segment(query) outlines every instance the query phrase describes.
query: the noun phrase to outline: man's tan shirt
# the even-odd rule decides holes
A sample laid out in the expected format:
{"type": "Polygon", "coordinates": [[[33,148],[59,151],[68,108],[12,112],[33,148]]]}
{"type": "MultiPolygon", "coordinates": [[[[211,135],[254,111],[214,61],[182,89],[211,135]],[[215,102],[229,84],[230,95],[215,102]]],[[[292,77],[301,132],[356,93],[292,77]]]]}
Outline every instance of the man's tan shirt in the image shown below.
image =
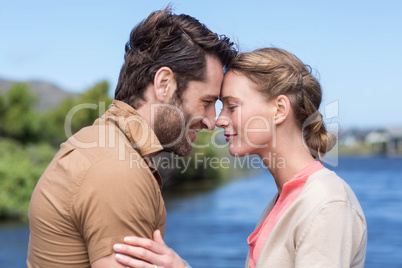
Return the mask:
{"type": "Polygon", "coordinates": [[[91,126],[81,130],[64,143],[40,179],[33,193],[29,209],[30,233],[27,267],[90,267],[90,263],[113,253],[113,243],[123,242],[123,237],[129,235],[151,238],[154,230],[159,229],[164,234],[166,213],[161,193],[162,180],[158,172],[147,157],[163,149],[153,131],[142,117],[129,105],[115,100],[109,110],[91,126]]]}

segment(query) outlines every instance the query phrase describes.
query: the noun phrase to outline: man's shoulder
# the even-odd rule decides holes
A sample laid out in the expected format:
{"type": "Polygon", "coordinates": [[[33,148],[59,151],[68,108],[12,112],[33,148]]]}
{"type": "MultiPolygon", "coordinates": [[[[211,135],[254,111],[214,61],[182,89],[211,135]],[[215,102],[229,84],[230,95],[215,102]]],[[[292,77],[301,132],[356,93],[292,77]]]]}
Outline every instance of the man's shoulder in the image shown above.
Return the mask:
{"type": "MultiPolygon", "coordinates": [[[[85,128],[78,132],[61,145],[60,149],[45,172],[43,180],[47,179],[56,180],[62,180],[64,184],[73,184],[81,187],[86,184],[90,185],[104,183],[110,183],[123,185],[132,184],[154,186],[153,175],[146,162],[139,153],[130,144],[124,137],[118,137],[118,130],[115,137],[109,133],[105,141],[103,136],[103,130],[96,125],[85,128]]],[[[113,128],[111,132],[116,130],[113,128]]]]}
{"type": "Polygon", "coordinates": [[[137,159],[142,156],[133,148],[125,136],[113,125],[106,126],[102,125],[93,125],[84,128],[69,138],[66,143],[82,157],[85,157],[92,165],[96,165],[106,160],[112,162],[128,162],[132,159],[137,159]]]}

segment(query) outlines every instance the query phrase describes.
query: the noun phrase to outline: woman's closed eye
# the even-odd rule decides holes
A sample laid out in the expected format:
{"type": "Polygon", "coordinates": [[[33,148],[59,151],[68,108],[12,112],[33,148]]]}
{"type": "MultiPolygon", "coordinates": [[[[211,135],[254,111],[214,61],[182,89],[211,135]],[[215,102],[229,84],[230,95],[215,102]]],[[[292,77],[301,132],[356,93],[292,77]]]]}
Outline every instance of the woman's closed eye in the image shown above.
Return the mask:
{"type": "Polygon", "coordinates": [[[235,109],[239,107],[239,105],[237,104],[228,104],[227,106],[226,104],[226,109],[230,111],[234,111],[235,109]]]}

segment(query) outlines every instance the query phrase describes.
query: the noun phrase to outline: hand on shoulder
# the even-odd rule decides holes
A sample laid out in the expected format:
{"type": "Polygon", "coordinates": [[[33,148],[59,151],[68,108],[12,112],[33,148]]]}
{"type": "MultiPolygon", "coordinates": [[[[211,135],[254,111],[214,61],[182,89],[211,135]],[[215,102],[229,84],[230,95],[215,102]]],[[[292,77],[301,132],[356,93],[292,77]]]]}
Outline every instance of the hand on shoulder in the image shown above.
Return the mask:
{"type": "Polygon", "coordinates": [[[128,267],[137,268],[153,268],[157,266],[159,268],[183,268],[188,267],[184,261],[171,249],[165,244],[159,230],[156,230],[153,235],[154,236],[154,240],[132,236],[124,238],[125,244],[115,244],[113,248],[116,252],[115,257],[118,262],[128,267]]]}

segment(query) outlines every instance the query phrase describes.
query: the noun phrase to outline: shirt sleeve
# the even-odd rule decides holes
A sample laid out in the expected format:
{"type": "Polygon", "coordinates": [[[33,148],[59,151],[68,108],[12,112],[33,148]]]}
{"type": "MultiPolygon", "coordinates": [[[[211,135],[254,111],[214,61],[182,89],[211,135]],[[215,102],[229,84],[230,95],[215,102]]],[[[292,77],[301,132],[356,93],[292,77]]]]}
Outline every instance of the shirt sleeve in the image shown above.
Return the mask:
{"type": "MultiPolygon", "coordinates": [[[[152,239],[153,231],[164,225],[166,215],[158,184],[145,165],[144,169],[140,167],[130,168],[126,161],[114,161],[110,159],[105,159],[92,166],[83,177],[81,181],[81,185],[76,185],[79,189],[72,205],[72,218],[81,234],[86,245],[89,257],[91,263],[98,259],[109,255],[113,253],[112,247],[114,243],[123,243],[124,236],[132,235],[152,239]]],[[[160,232],[164,233],[164,229],[160,232]]]]}
{"type": "Polygon", "coordinates": [[[295,267],[349,267],[364,267],[365,253],[367,240],[365,223],[357,212],[346,201],[326,203],[311,219],[309,223],[301,235],[296,245],[296,252],[295,267]]]}

